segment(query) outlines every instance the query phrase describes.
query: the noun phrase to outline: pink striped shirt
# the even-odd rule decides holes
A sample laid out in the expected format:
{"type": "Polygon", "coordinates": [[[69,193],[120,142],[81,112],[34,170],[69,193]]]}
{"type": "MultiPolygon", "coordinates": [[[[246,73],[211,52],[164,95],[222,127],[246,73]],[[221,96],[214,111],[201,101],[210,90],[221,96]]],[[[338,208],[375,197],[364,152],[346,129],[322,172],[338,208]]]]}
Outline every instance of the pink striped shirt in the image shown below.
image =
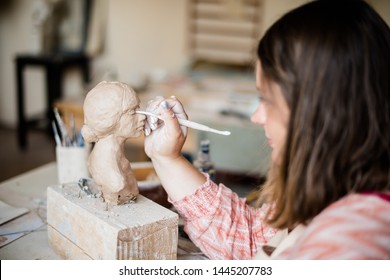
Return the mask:
{"type": "MultiPolygon", "coordinates": [[[[390,203],[376,195],[366,195],[352,194],[332,204],[319,214],[313,220],[293,246],[282,252],[278,257],[284,259],[390,259],[390,203]]],[[[193,242],[211,259],[252,259],[263,244],[264,246],[278,231],[267,225],[263,220],[269,205],[258,208],[249,207],[243,198],[239,198],[238,195],[222,184],[218,185],[208,179],[206,183],[196,190],[193,194],[173,203],[185,222],[185,230],[193,242]]]]}

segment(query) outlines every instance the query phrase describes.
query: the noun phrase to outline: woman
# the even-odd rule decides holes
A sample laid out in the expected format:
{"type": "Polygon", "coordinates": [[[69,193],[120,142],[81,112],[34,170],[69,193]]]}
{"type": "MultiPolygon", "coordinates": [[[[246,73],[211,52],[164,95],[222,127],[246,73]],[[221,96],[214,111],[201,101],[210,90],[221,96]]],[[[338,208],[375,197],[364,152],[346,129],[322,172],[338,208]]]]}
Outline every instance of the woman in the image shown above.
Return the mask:
{"type": "Polygon", "coordinates": [[[145,151],[151,158],[162,183],[174,205],[184,219],[186,231],[195,244],[209,257],[215,259],[279,258],[284,259],[390,259],[390,29],[376,12],[363,1],[313,1],[289,12],[271,26],[259,43],[257,54],[256,83],[262,101],[250,119],[263,127],[272,151],[272,164],[260,197],[258,209],[248,206],[225,186],[215,184],[189,164],[180,154],[185,138],[185,131],[180,129],[176,118],[185,117],[185,113],[179,101],[174,98],[152,102],[148,110],[161,112],[164,122],[162,126],[150,118],[145,129],[146,134],[145,151]]]}
{"type": "Polygon", "coordinates": [[[118,82],[108,82],[104,81],[95,86],[87,95],[83,105],[85,123],[82,129],[82,135],[86,142],[95,144],[88,161],[89,170],[95,182],[100,189],[103,199],[107,202],[114,205],[126,203],[131,200],[135,200],[139,192],[137,182],[134,174],[128,161],[125,156],[124,149],[125,140],[131,137],[134,138],[141,136],[144,125],[145,116],[136,114],[140,101],[133,89],[126,84],[118,82]]]}

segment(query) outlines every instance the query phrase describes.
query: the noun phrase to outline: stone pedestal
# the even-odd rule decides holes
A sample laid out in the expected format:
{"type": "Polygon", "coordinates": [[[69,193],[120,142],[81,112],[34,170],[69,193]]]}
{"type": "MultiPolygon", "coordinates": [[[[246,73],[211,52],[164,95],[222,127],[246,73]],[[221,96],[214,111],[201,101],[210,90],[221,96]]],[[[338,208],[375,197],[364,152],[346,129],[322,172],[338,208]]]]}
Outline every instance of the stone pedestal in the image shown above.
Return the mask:
{"type": "Polygon", "coordinates": [[[136,202],[132,202],[124,205],[114,206],[104,203],[100,198],[90,197],[74,183],[61,186],[49,186],[47,192],[47,215],[49,244],[63,259],[118,259],[122,260],[133,259],[176,259],[177,255],[178,235],[178,215],[143,196],[139,195],[136,202]]]}

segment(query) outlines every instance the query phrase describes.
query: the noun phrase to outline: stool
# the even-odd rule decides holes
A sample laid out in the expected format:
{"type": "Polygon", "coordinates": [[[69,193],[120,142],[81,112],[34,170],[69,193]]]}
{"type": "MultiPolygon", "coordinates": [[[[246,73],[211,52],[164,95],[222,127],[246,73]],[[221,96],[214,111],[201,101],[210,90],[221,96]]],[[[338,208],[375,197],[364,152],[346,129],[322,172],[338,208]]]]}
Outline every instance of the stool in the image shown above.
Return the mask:
{"type": "Polygon", "coordinates": [[[27,66],[37,66],[44,67],[46,72],[46,118],[49,122],[49,126],[53,115],[52,110],[53,101],[62,97],[62,79],[65,70],[72,67],[80,67],[83,74],[83,79],[86,84],[89,80],[90,76],[89,69],[89,57],[85,54],[80,53],[74,54],[66,54],[56,53],[54,54],[27,54],[17,55],[15,60],[16,64],[17,99],[18,123],[18,144],[21,149],[25,149],[27,145],[26,134],[28,126],[33,124],[36,120],[27,121],[25,115],[23,69],[27,66]]]}

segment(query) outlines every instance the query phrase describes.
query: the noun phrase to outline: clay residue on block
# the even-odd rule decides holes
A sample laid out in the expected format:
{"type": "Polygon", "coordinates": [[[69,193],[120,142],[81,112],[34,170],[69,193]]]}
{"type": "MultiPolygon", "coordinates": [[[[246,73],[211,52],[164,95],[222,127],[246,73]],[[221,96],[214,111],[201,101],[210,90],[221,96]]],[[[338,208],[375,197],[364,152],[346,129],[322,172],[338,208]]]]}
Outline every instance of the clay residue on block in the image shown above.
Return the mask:
{"type": "Polygon", "coordinates": [[[129,85],[119,82],[109,82],[103,81],[94,87],[87,95],[85,99],[83,108],[84,112],[84,125],[82,129],[82,133],[84,140],[88,143],[95,143],[88,160],[88,165],[89,171],[103,198],[107,202],[114,205],[123,204],[132,200],[136,200],[139,193],[137,181],[129,162],[125,156],[124,150],[124,146],[126,139],[140,137],[143,131],[145,116],[134,113],[139,107],[140,102],[136,93],[129,85]]]}
{"type": "Polygon", "coordinates": [[[148,199],[142,195],[138,195],[136,203],[131,202],[120,205],[109,205],[101,200],[82,191],[76,183],[71,183],[59,186],[49,186],[47,190],[47,220],[50,245],[58,254],[67,259],[82,259],[86,258],[95,259],[176,259],[178,242],[178,214],[148,199]]]}

